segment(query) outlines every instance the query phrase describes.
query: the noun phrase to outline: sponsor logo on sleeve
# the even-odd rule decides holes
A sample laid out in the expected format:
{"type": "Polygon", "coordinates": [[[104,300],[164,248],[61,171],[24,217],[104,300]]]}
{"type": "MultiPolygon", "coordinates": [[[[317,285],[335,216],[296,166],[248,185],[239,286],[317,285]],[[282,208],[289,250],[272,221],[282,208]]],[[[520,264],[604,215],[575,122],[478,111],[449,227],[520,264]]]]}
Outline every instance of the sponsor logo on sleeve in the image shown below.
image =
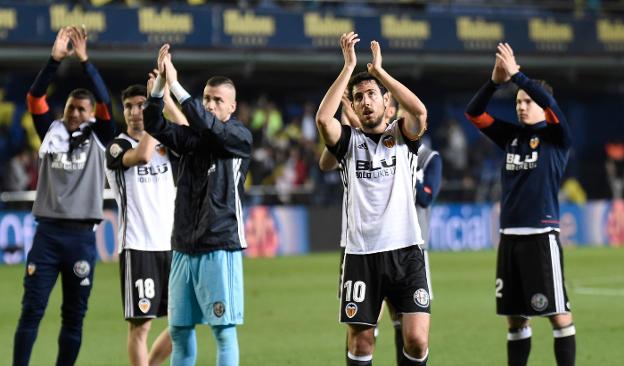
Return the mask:
{"type": "Polygon", "coordinates": [[[111,145],[109,149],[110,153],[110,154],[113,158],[117,158],[121,153],[123,150],[119,144],[115,143],[111,145]]]}

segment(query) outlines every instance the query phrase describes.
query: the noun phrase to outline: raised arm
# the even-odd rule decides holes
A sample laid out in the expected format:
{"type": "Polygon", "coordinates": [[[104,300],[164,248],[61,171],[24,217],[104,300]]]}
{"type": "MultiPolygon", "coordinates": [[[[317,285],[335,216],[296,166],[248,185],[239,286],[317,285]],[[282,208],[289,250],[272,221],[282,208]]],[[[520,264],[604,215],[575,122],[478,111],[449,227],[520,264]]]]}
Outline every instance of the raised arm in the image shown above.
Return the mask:
{"type": "Polygon", "coordinates": [[[95,112],[96,122],[93,126],[93,130],[101,141],[106,144],[114,138],[115,134],[115,126],[112,120],[112,114],[111,99],[106,86],[101,76],[95,66],[88,61],[87,44],[88,35],[85,26],[80,27],[71,27],[70,38],[73,48],[73,53],[79,60],[83,68],[84,73],[89,77],[93,87],[93,91],[96,101],[95,112]]]}
{"type": "Polygon", "coordinates": [[[353,32],[341,35],[340,42],[344,60],[344,65],[340,73],[325,95],[320,105],[316,115],[316,121],[317,127],[327,146],[335,146],[339,141],[341,134],[341,123],[334,117],[340,105],[342,96],[357,63],[355,51],[355,45],[359,40],[358,35],[353,32]]]}
{"type": "Polygon", "coordinates": [[[165,89],[165,93],[163,98],[164,102],[164,113],[167,119],[174,123],[180,125],[189,126],[189,123],[186,117],[178,106],[177,104],[171,96],[169,91],[167,87],[165,89]]]}
{"type": "Polygon", "coordinates": [[[159,56],[162,60],[166,81],[174,95],[182,107],[182,112],[186,118],[191,129],[200,135],[202,140],[207,143],[207,148],[215,151],[224,152],[236,156],[247,158],[251,156],[252,138],[251,132],[240,122],[234,119],[227,121],[221,121],[213,114],[207,111],[200,102],[191,98],[190,94],[178,83],[177,72],[171,60],[171,56],[168,52],[168,45],[164,45],[159,56]]]}
{"type": "Polygon", "coordinates": [[[427,111],[425,106],[419,98],[414,93],[384,70],[382,66],[382,57],[380,47],[378,41],[371,41],[372,62],[367,64],[368,72],[382,83],[397,101],[403,110],[403,116],[404,120],[403,127],[403,132],[410,140],[416,140],[420,138],[425,131],[427,126],[427,111]]]}
{"type": "Polygon", "coordinates": [[[182,103],[182,111],[187,118],[191,127],[194,125],[200,125],[204,127],[201,131],[202,140],[209,143],[208,147],[214,150],[225,152],[229,154],[245,158],[250,157],[252,145],[252,134],[241,122],[234,119],[231,119],[225,123],[216,118],[213,114],[205,110],[203,106],[199,101],[189,98],[182,103]]]}
{"type": "Polygon", "coordinates": [[[183,125],[187,126],[189,125],[188,121],[172,97],[168,86],[163,78],[158,76],[162,73],[157,69],[153,69],[153,71],[148,74],[147,91],[149,96],[151,93],[158,80],[159,95],[162,88],[162,95],[164,103],[164,108],[163,113],[165,114],[165,118],[170,121],[179,125],[183,125]]]}
{"type": "Polygon", "coordinates": [[[199,143],[199,135],[187,126],[183,126],[172,123],[165,120],[163,114],[164,103],[162,97],[156,97],[152,95],[148,99],[147,105],[143,111],[144,125],[145,131],[164,145],[179,154],[184,154],[197,147],[199,143]]]}
{"type": "MultiPolygon", "coordinates": [[[[147,164],[151,159],[158,141],[146,132],[140,137],[138,145],[134,148],[128,148],[123,150],[123,155],[115,157],[116,165],[124,169],[134,166],[147,164]]],[[[157,70],[153,70],[156,72],[149,73],[146,87],[148,97],[154,88],[154,85],[156,81],[157,70]]],[[[109,157],[107,154],[107,164],[110,165],[108,161],[109,157]]]]}
{"type": "MultiPolygon", "coordinates": [[[[345,89],[341,101],[341,124],[346,126],[350,126],[357,129],[361,128],[361,124],[355,112],[352,107],[350,100],[348,98],[348,90],[345,89]]],[[[319,160],[319,167],[321,171],[328,171],[333,170],[338,168],[339,163],[335,156],[329,151],[327,147],[324,147],[319,160]]]]}
{"type": "Polygon", "coordinates": [[[520,67],[517,64],[513,50],[509,44],[505,43],[499,43],[498,48],[497,59],[505,70],[507,74],[516,85],[527,93],[544,111],[546,121],[551,129],[557,134],[559,139],[564,146],[570,146],[572,133],[564,115],[553,96],[540,85],[537,81],[529,79],[526,75],[519,71],[520,67]]]}
{"type": "Polygon", "coordinates": [[[351,102],[348,96],[349,92],[346,88],[341,99],[341,123],[344,125],[348,125],[352,127],[357,129],[361,129],[362,125],[357,115],[353,109],[351,102]]]}
{"type": "MultiPolygon", "coordinates": [[[[158,70],[158,74],[153,82],[148,84],[149,92],[148,101],[143,113],[145,131],[169,148],[179,154],[183,154],[195,148],[199,142],[199,135],[193,131],[187,126],[182,126],[166,121],[163,115],[164,103],[163,98],[165,93],[166,75],[166,71],[164,67],[164,60],[168,54],[169,45],[165,44],[159,51],[157,60],[158,70]]],[[[154,76],[150,74],[150,79],[154,76]]]]}
{"type": "Polygon", "coordinates": [[[72,54],[69,48],[71,27],[64,27],[59,30],[52,48],[51,55],[47,63],[38,74],[27,95],[27,107],[33,118],[36,131],[40,139],[42,140],[54,119],[47,103],[46,96],[47,89],[55,75],[61,61],[72,54]]]}
{"type": "Polygon", "coordinates": [[[505,149],[505,145],[507,141],[514,133],[516,128],[513,124],[500,120],[485,111],[493,95],[500,85],[510,80],[510,76],[507,72],[500,59],[497,56],[491,78],[480,88],[470,101],[465,110],[465,116],[473,125],[479,129],[498,146],[502,149],[505,149]]]}

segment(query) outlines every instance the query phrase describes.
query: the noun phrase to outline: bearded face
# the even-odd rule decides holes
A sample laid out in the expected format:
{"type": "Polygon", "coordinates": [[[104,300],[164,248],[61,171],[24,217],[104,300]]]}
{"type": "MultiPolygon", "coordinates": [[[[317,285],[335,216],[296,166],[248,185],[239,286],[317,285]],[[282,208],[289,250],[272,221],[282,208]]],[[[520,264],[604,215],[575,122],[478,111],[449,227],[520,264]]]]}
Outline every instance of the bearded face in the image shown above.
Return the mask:
{"type": "Polygon", "coordinates": [[[353,108],[365,130],[373,130],[382,124],[385,111],[388,105],[388,97],[382,93],[377,83],[373,80],[365,80],[353,86],[353,100],[352,102],[353,108]]]}

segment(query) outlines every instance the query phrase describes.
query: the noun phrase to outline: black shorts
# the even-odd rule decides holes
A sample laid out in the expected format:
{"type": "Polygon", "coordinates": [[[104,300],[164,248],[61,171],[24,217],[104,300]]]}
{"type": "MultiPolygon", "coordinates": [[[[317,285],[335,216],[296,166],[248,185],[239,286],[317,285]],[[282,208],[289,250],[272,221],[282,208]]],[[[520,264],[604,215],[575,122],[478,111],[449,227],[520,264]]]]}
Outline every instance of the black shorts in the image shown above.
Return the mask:
{"type": "Polygon", "coordinates": [[[411,313],[430,313],[430,304],[429,291],[423,251],[416,245],[396,250],[361,255],[353,254],[346,254],[344,258],[344,269],[341,284],[341,294],[340,323],[376,325],[383,300],[387,298],[388,302],[393,306],[398,314],[411,313]]]}
{"type": "Polygon", "coordinates": [[[555,231],[547,233],[531,235],[508,235],[502,234],[497,256],[496,291],[496,302],[497,314],[508,316],[545,316],[570,312],[570,307],[566,290],[564,285],[563,254],[559,239],[559,234],[555,231]]]}
{"type": "Polygon", "coordinates": [[[125,249],[120,255],[120,273],[122,297],[125,319],[155,318],[167,315],[169,276],[172,256],[171,251],[144,251],[125,249]]]}

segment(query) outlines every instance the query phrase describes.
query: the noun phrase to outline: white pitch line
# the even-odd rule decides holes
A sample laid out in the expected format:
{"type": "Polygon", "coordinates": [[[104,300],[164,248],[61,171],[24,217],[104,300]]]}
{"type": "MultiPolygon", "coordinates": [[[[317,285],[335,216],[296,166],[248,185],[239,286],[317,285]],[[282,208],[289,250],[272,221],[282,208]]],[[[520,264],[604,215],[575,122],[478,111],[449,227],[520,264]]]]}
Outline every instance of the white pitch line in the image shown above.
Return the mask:
{"type": "Polygon", "coordinates": [[[573,287],[573,291],[577,293],[589,295],[593,295],[614,296],[624,296],[624,289],[597,288],[589,287],[573,287]]]}

